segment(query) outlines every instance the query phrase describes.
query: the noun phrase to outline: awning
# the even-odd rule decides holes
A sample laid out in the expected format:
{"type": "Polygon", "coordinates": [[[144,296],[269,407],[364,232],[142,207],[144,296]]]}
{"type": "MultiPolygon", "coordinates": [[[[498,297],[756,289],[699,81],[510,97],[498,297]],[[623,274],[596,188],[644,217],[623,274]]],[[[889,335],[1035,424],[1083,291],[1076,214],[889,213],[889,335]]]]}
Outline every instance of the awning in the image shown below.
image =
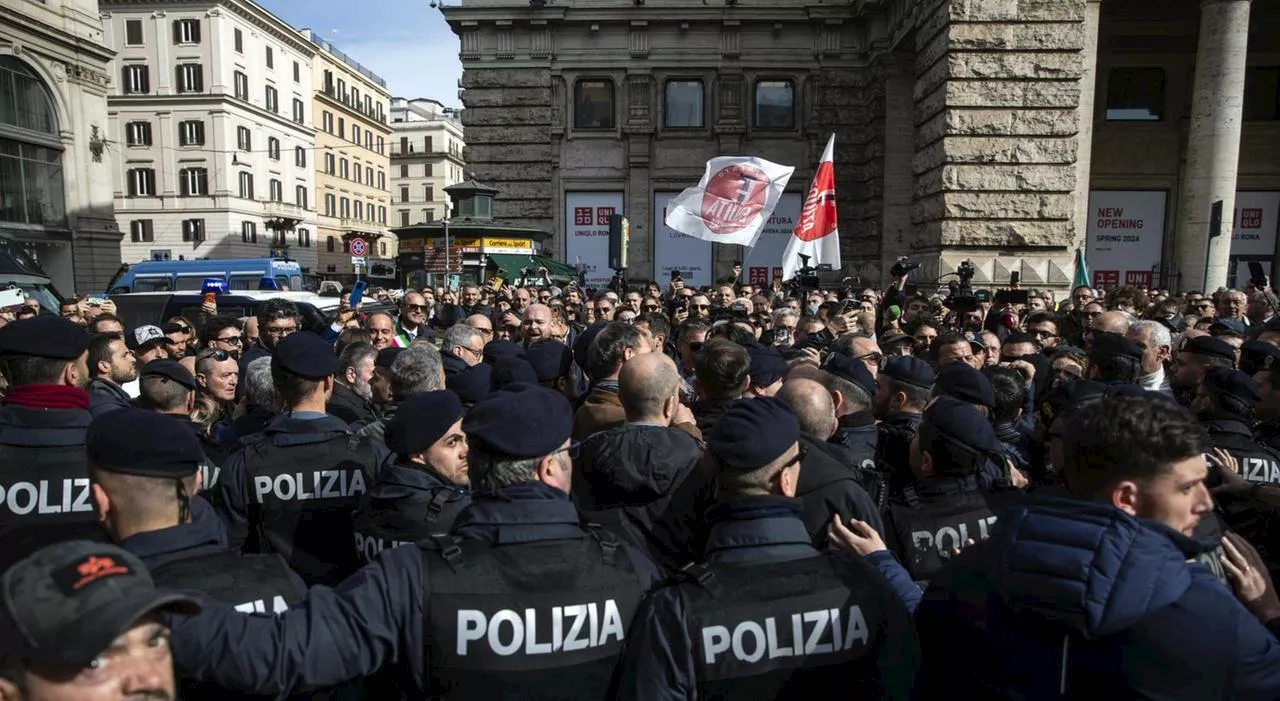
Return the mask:
{"type": "Polygon", "coordinates": [[[521,269],[526,268],[533,268],[546,267],[552,279],[573,280],[578,279],[578,272],[576,268],[546,257],[524,254],[486,254],[490,267],[496,267],[501,277],[507,281],[513,281],[521,278],[521,269]]]}

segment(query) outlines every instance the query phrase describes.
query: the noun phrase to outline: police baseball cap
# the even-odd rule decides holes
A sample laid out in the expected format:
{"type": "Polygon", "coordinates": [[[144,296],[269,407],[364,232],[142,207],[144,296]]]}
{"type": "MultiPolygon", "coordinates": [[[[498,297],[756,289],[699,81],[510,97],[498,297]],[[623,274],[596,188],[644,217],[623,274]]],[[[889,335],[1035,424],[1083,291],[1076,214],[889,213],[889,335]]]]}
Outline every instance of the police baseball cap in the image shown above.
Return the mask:
{"type": "Polygon", "coordinates": [[[183,594],[158,590],[141,560],[118,546],[87,541],[68,541],[43,548],[8,568],[0,577],[0,662],[4,665],[31,663],[56,670],[77,670],[86,667],[118,637],[144,616],[159,611],[187,614],[198,614],[200,607],[196,600],[183,594]]]}
{"type": "Polygon", "coordinates": [[[49,315],[39,315],[32,318],[19,320],[0,327],[0,356],[29,356],[63,360],[74,360],[86,351],[90,336],[84,327],[57,316],[49,315]]]}

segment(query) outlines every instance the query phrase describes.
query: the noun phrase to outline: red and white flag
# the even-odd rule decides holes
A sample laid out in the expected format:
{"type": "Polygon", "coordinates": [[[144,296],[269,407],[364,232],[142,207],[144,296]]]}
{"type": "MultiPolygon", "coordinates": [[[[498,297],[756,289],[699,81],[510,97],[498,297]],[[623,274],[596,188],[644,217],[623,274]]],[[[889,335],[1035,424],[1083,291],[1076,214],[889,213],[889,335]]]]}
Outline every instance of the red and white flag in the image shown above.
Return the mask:
{"type": "Polygon", "coordinates": [[[810,266],[829,264],[837,270],[841,264],[838,233],[833,160],[834,146],[834,134],[832,134],[822,156],[802,209],[801,215],[783,256],[783,280],[792,279],[802,265],[800,255],[808,256],[810,266]]]}
{"type": "Polygon", "coordinates": [[[685,190],[668,204],[665,223],[669,228],[692,237],[717,243],[753,246],[777,204],[794,169],[752,157],[716,157],[707,162],[706,170],[699,184],[685,190]]]}

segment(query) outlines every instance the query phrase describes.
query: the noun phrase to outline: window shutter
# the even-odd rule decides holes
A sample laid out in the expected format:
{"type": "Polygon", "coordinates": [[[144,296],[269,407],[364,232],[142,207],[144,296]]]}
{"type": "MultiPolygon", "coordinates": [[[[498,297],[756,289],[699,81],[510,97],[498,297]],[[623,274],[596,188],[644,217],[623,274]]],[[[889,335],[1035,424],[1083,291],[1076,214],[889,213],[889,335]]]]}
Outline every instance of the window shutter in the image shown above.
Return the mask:
{"type": "Polygon", "coordinates": [[[195,79],[193,89],[197,92],[203,92],[203,73],[202,66],[197,64],[194,68],[194,77],[195,79]]]}
{"type": "Polygon", "coordinates": [[[199,20],[192,21],[192,35],[194,43],[201,43],[201,24],[199,20]]]}
{"type": "Polygon", "coordinates": [[[172,22],[173,42],[176,45],[181,43],[181,20],[175,20],[172,22]]]}

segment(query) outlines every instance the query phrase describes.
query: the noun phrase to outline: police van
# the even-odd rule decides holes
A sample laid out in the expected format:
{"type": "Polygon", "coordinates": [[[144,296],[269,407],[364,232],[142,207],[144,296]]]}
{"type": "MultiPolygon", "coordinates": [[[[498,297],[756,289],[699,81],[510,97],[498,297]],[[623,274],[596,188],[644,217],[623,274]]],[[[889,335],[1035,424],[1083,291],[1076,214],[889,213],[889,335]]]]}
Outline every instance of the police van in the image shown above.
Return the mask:
{"type": "MultiPolygon", "coordinates": [[[[194,291],[174,292],[150,292],[109,295],[117,308],[117,315],[129,329],[148,324],[160,325],[170,318],[181,316],[197,327],[201,326],[203,295],[199,289],[194,291]]],[[[301,329],[322,329],[337,312],[340,298],[324,297],[309,292],[288,292],[257,290],[239,290],[226,293],[217,299],[218,314],[241,318],[256,316],[258,307],[268,299],[287,299],[296,305],[301,316],[301,329]]]]}
{"type": "Polygon", "coordinates": [[[252,258],[248,259],[216,259],[161,261],[145,261],[133,264],[125,264],[108,285],[107,294],[112,295],[142,292],[201,291],[205,278],[221,278],[232,291],[261,290],[264,277],[278,290],[303,291],[303,274],[299,262],[285,258],[252,258]]]}

